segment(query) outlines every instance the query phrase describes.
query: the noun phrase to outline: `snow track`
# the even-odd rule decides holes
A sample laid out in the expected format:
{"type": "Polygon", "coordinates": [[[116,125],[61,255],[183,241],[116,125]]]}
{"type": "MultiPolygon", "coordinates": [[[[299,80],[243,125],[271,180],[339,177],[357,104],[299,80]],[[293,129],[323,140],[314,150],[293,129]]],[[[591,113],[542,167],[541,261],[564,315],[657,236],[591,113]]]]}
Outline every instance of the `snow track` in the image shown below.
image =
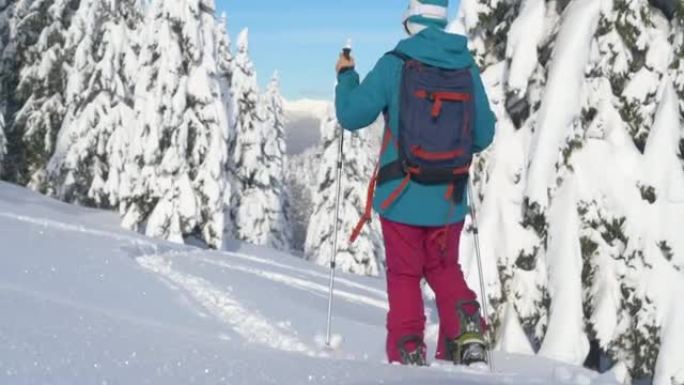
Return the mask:
{"type": "MultiPolygon", "coordinates": [[[[147,248],[157,255],[158,247],[156,243],[137,237],[114,233],[109,231],[94,230],[81,225],[76,225],[51,219],[21,215],[9,212],[0,212],[0,217],[27,223],[48,229],[75,232],[128,243],[134,246],[147,248]]],[[[327,286],[317,285],[304,280],[276,273],[260,274],[265,272],[250,268],[232,265],[207,258],[201,258],[204,262],[236,270],[242,269],[249,273],[258,274],[265,278],[292,286],[320,291],[322,287],[327,294],[327,286]]],[[[376,289],[341,277],[336,277],[336,283],[367,292],[379,296],[383,300],[378,300],[368,297],[340,291],[340,297],[356,302],[378,307],[387,310],[385,291],[376,289]]],[[[298,273],[304,275],[327,280],[330,276],[319,272],[295,267],[282,263],[240,253],[226,253],[225,255],[298,273]]],[[[206,251],[187,250],[187,252],[177,251],[172,254],[179,256],[193,256],[206,255],[206,251]]]]}
{"type": "MultiPolygon", "coordinates": [[[[109,231],[95,230],[87,228],[82,225],[77,225],[45,218],[25,216],[9,212],[0,212],[0,217],[27,223],[48,229],[76,232],[114,240],[126,242],[136,246],[145,247],[156,251],[159,247],[156,243],[137,237],[114,233],[109,231]]],[[[258,257],[239,253],[224,253],[232,257],[242,259],[248,261],[266,265],[322,279],[328,279],[328,275],[317,271],[300,268],[258,257]]],[[[385,291],[376,289],[341,277],[336,277],[336,283],[342,284],[352,288],[363,290],[386,299],[385,291]]],[[[206,252],[189,251],[187,253],[177,252],[174,254],[181,255],[203,255],[208,253],[206,252]]],[[[216,261],[204,258],[204,261],[210,263],[216,263],[216,261]]],[[[381,307],[386,308],[386,304],[381,307]]]]}
{"type": "Polygon", "coordinates": [[[137,258],[138,263],[145,269],[160,275],[170,283],[184,290],[201,305],[221,320],[230,325],[233,330],[249,342],[256,343],[276,349],[285,351],[302,353],[311,356],[317,355],[314,349],[299,341],[294,332],[281,326],[275,326],[268,320],[255,311],[248,310],[239,302],[232,297],[229,292],[219,288],[204,279],[177,271],[173,269],[170,261],[159,255],[149,255],[137,258]]]}
{"type": "MultiPolygon", "coordinates": [[[[329,275],[317,271],[294,267],[283,263],[280,263],[266,259],[240,253],[226,253],[232,257],[233,257],[270,266],[276,267],[290,271],[326,280],[329,279],[329,275]]],[[[360,289],[373,294],[386,298],[386,293],[384,290],[380,290],[340,277],[336,277],[335,282],[345,285],[351,288],[360,289]]]]}
{"type": "MultiPolygon", "coordinates": [[[[302,279],[278,273],[260,270],[241,265],[233,264],[221,261],[217,261],[206,258],[201,258],[201,261],[215,266],[254,275],[260,277],[298,289],[306,290],[314,293],[318,293],[327,295],[329,290],[328,286],[312,282],[302,279]]],[[[364,295],[360,295],[337,289],[334,294],[340,298],[355,303],[362,304],[376,307],[387,312],[388,308],[387,300],[379,300],[364,295]]]]}
{"type": "MultiPolygon", "coordinates": [[[[146,250],[148,254],[140,256],[133,256],[142,267],[161,276],[169,283],[184,290],[203,307],[223,322],[229,324],[233,330],[248,341],[257,343],[281,350],[302,353],[313,356],[318,354],[315,349],[300,341],[293,332],[281,326],[277,327],[257,312],[251,311],[246,308],[226,291],[201,278],[173,270],[169,258],[178,257],[195,258],[199,261],[218,267],[253,275],[294,288],[318,294],[328,294],[328,286],[275,272],[264,271],[246,266],[204,257],[209,252],[205,250],[181,250],[160,254],[158,245],[151,241],[108,231],[91,229],[84,226],[45,218],[21,215],[9,212],[0,212],[0,217],[26,223],[47,229],[84,234],[124,243],[146,250]]],[[[338,289],[335,293],[337,297],[353,303],[367,305],[386,311],[388,309],[385,292],[339,277],[336,282],[349,287],[366,291],[380,297],[378,299],[338,289]]],[[[327,274],[295,267],[258,257],[237,253],[228,253],[230,257],[275,267],[321,279],[327,279],[327,274]]]]}

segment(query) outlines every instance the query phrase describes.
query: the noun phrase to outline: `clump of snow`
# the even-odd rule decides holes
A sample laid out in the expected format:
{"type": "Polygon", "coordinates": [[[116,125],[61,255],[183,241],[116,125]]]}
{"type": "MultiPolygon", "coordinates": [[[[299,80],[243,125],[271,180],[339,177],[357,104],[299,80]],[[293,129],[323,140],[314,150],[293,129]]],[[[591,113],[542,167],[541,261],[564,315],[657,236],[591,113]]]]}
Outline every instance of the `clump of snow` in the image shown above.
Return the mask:
{"type": "Polygon", "coordinates": [[[496,350],[511,353],[533,355],[534,353],[527,336],[524,333],[518,317],[518,314],[512,304],[509,303],[506,308],[500,328],[496,337],[496,350]]]}
{"type": "Polygon", "coordinates": [[[314,339],[319,350],[324,350],[338,351],[341,347],[344,341],[343,335],[338,334],[331,334],[329,345],[327,342],[327,337],[323,334],[317,334],[314,339]]]}
{"type": "Polygon", "coordinates": [[[580,222],[575,204],[577,198],[575,194],[573,182],[568,180],[559,193],[553,207],[550,211],[548,220],[552,223],[564,222],[564,226],[556,226],[550,229],[547,252],[547,261],[549,268],[549,292],[551,303],[549,318],[549,326],[538,354],[565,362],[581,365],[585,360],[589,352],[589,342],[585,331],[582,295],[582,268],[583,262],[579,239],[580,222]]]}
{"type": "Polygon", "coordinates": [[[584,71],[589,59],[589,47],[599,20],[601,2],[593,0],[574,0],[565,12],[565,19],[557,37],[553,63],[549,71],[548,81],[538,118],[534,137],[530,150],[531,157],[526,194],[532,202],[536,202],[543,208],[548,207],[548,195],[553,183],[553,168],[558,156],[558,152],[568,128],[578,116],[581,89],[584,77],[584,71]]]}
{"type": "Polygon", "coordinates": [[[510,89],[517,93],[524,94],[526,93],[530,75],[537,66],[538,54],[538,46],[543,35],[544,30],[545,4],[544,0],[524,0],[519,16],[512,25],[508,36],[506,54],[508,59],[511,60],[510,71],[510,75],[508,81],[510,89]]]}

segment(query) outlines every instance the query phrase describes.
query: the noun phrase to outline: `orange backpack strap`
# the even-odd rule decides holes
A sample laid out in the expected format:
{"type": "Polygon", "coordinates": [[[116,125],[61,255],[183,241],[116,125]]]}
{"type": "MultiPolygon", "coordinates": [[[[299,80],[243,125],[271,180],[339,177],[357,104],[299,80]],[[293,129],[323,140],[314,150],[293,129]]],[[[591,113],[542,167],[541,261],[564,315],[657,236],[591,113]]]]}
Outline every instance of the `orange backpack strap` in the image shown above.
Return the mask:
{"type": "Polygon", "coordinates": [[[367,197],[366,206],[362,217],[354,229],[350,238],[350,243],[354,243],[361,233],[364,227],[372,218],[372,203],[375,191],[377,180],[378,168],[376,167],[368,187],[367,193],[367,197]]]}
{"type": "Polygon", "coordinates": [[[378,178],[380,161],[392,141],[392,135],[389,127],[386,127],[384,135],[380,155],[368,187],[367,194],[366,206],[362,217],[354,229],[350,238],[350,243],[354,243],[361,233],[366,224],[372,220],[372,205],[378,178]]]}

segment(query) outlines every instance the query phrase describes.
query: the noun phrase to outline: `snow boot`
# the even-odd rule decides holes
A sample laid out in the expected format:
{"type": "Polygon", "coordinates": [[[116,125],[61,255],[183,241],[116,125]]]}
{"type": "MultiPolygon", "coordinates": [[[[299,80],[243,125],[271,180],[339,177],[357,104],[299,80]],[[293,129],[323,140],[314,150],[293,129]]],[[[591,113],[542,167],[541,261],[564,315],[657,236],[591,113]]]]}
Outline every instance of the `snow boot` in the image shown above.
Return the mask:
{"type": "Polygon", "coordinates": [[[474,364],[487,363],[487,345],[482,333],[482,322],[480,314],[480,305],[475,301],[465,302],[467,301],[458,302],[457,309],[460,320],[461,332],[457,338],[447,340],[447,346],[450,357],[455,365],[464,365],[469,366],[474,364]],[[473,313],[468,313],[464,307],[470,305],[475,309],[473,313]]]}
{"type": "Polygon", "coordinates": [[[399,340],[398,345],[401,357],[401,361],[403,365],[416,366],[427,366],[427,348],[421,337],[417,336],[406,336],[399,340]],[[409,351],[406,346],[410,343],[415,343],[415,348],[409,351]]]}

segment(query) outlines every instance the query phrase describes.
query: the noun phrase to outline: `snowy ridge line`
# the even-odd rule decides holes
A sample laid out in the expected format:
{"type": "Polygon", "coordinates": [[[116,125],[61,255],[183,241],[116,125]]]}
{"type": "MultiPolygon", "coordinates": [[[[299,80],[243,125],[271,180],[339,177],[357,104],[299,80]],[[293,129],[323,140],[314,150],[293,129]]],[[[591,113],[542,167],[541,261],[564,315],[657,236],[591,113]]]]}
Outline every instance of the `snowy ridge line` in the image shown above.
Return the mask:
{"type": "MultiPolygon", "coordinates": [[[[299,273],[328,280],[330,275],[317,272],[317,271],[298,268],[277,262],[249,255],[238,253],[227,252],[221,254],[226,254],[232,257],[238,258],[249,261],[277,267],[299,273]]],[[[380,296],[384,298],[388,297],[385,291],[376,289],[341,277],[336,277],[335,284],[340,283],[352,288],[363,290],[380,296]]]]}
{"type": "Polygon", "coordinates": [[[18,286],[5,284],[0,284],[0,292],[4,291],[65,307],[76,309],[82,312],[87,312],[97,314],[107,318],[113,319],[143,327],[159,330],[163,330],[185,335],[189,338],[199,341],[203,339],[206,340],[212,340],[218,337],[212,334],[204,333],[200,331],[184,327],[172,326],[167,323],[160,322],[155,319],[144,318],[134,315],[124,314],[88,304],[84,304],[70,299],[56,296],[52,294],[26,289],[18,286]]]}
{"type": "MultiPolygon", "coordinates": [[[[274,282],[281,283],[294,288],[309,291],[315,293],[328,294],[329,286],[315,283],[298,278],[288,276],[278,273],[263,271],[245,266],[232,264],[222,261],[216,261],[206,258],[200,258],[201,261],[215,266],[250,274],[270,280],[274,282]]],[[[335,296],[348,301],[355,303],[373,306],[385,311],[389,310],[387,302],[356,294],[337,289],[335,292],[335,296]]]]}
{"type": "Polygon", "coordinates": [[[140,246],[149,247],[157,251],[158,246],[153,242],[136,237],[116,233],[112,231],[95,230],[87,228],[82,225],[77,225],[45,218],[33,217],[16,214],[9,212],[0,212],[0,218],[5,218],[35,225],[46,228],[81,233],[131,243],[140,246]]]}
{"type": "Polygon", "coordinates": [[[158,255],[149,255],[136,258],[137,262],[144,268],[152,272],[160,275],[171,283],[184,290],[189,294],[201,305],[221,320],[230,325],[232,329],[250,343],[255,343],[276,349],[291,352],[302,353],[309,356],[318,356],[316,350],[302,342],[295,336],[293,332],[282,327],[275,327],[256,311],[250,311],[244,307],[227,292],[220,289],[201,278],[176,271],[171,268],[171,263],[162,256],[158,255]]]}

